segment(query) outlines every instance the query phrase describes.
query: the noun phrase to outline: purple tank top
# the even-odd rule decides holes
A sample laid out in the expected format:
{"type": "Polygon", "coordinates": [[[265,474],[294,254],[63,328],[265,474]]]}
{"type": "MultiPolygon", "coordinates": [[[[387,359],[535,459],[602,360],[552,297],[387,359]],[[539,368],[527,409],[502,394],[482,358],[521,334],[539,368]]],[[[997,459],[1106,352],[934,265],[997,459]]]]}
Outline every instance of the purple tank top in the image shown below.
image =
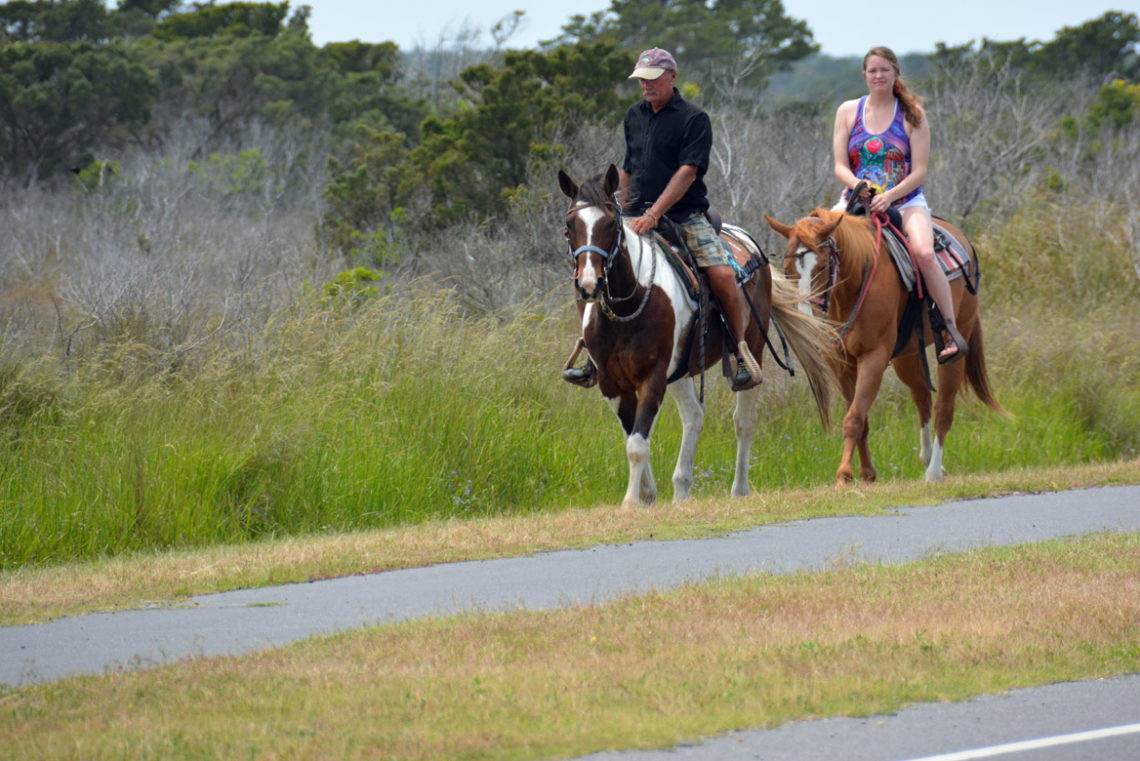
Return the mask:
{"type": "MultiPolygon", "coordinates": [[[[909,174],[911,166],[911,155],[909,139],[905,129],[905,115],[896,98],[894,118],[886,130],[878,134],[872,134],[867,131],[864,121],[864,107],[868,96],[863,96],[859,101],[856,117],[852,127],[848,145],[849,160],[853,173],[857,178],[866,180],[880,192],[893,188],[909,174]]],[[[910,201],[922,191],[921,186],[895,202],[895,206],[910,201]]]]}

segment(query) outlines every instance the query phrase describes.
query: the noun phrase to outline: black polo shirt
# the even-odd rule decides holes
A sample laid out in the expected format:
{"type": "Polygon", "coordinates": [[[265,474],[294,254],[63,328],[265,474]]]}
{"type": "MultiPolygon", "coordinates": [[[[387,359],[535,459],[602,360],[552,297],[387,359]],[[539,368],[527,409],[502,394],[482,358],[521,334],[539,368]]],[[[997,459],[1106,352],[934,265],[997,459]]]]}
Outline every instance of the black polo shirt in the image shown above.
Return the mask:
{"type": "Polygon", "coordinates": [[[673,97],[659,112],[654,113],[650,104],[642,100],[628,108],[624,123],[626,150],[622,169],[631,175],[635,206],[646,209],[662,194],[671,178],[682,165],[698,166],[697,177],[684,195],[666,214],[672,219],[680,222],[696,211],[703,212],[708,210],[707,189],[703,180],[708,168],[712,142],[711,124],[708,115],[700,108],[684,100],[675,87],[673,97]]]}

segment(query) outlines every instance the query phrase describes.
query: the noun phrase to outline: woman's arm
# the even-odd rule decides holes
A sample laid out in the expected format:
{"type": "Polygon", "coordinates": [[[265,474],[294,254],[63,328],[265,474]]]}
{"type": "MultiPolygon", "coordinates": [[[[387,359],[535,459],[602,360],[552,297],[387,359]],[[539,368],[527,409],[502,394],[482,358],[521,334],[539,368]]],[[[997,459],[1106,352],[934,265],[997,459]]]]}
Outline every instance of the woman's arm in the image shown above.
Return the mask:
{"type": "Polygon", "coordinates": [[[833,150],[834,172],[835,176],[846,189],[852,189],[858,182],[851,168],[848,153],[848,145],[855,114],[858,104],[858,99],[843,102],[837,109],[833,131],[833,150]]]}

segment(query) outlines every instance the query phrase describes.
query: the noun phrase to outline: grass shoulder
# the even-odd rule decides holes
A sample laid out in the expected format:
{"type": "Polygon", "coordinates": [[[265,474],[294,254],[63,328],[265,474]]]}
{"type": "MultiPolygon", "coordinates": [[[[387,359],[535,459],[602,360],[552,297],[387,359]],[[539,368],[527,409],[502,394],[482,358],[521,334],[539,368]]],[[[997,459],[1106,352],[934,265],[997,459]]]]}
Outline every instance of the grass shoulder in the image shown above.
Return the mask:
{"type": "Polygon", "coordinates": [[[743,499],[694,499],[679,505],[665,504],[635,511],[611,506],[572,507],[558,512],[433,522],[389,530],[292,538],[160,553],[145,553],[49,567],[28,567],[0,573],[0,626],[37,623],[68,615],[176,604],[194,595],[354,575],[458,561],[523,556],[539,552],[636,541],[707,537],[767,524],[822,517],[871,515],[893,508],[975,498],[1140,483],[1140,460],[1132,460],[1058,468],[1024,469],[950,479],[936,486],[922,482],[895,482],[835,490],[830,487],[760,492],[743,499]]]}
{"type": "Polygon", "coordinates": [[[590,605],[543,611],[488,612],[381,625],[313,639],[243,657],[195,658],[167,667],[80,677],[0,692],[0,758],[160,758],[176,759],[249,757],[307,759],[569,758],[604,750],[671,747],[743,727],[774,727],[799,719],[889,713],[918,702],[954,701],[1013,688],[1134,673],[1140,651],[1140,533],[1059,539],[1014,547],[987,548],[896,565],[857,565],[823,572],[727,578],[590,605]]]}

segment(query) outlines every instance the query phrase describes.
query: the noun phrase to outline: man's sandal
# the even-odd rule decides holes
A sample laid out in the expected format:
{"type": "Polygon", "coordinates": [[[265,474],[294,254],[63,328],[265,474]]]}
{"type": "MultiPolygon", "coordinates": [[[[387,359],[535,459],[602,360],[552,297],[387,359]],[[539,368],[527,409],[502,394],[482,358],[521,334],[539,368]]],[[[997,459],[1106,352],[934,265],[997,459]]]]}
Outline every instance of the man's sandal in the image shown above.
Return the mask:
{"type": "Polygon", "coordinates": [[[731,388],[734,392],[750,389],[762,383],[763,378],[761,370],[745,342],[740,342],[738,346],[739,353],[736,357],[736,373],[732,379],[731,388]]]}

